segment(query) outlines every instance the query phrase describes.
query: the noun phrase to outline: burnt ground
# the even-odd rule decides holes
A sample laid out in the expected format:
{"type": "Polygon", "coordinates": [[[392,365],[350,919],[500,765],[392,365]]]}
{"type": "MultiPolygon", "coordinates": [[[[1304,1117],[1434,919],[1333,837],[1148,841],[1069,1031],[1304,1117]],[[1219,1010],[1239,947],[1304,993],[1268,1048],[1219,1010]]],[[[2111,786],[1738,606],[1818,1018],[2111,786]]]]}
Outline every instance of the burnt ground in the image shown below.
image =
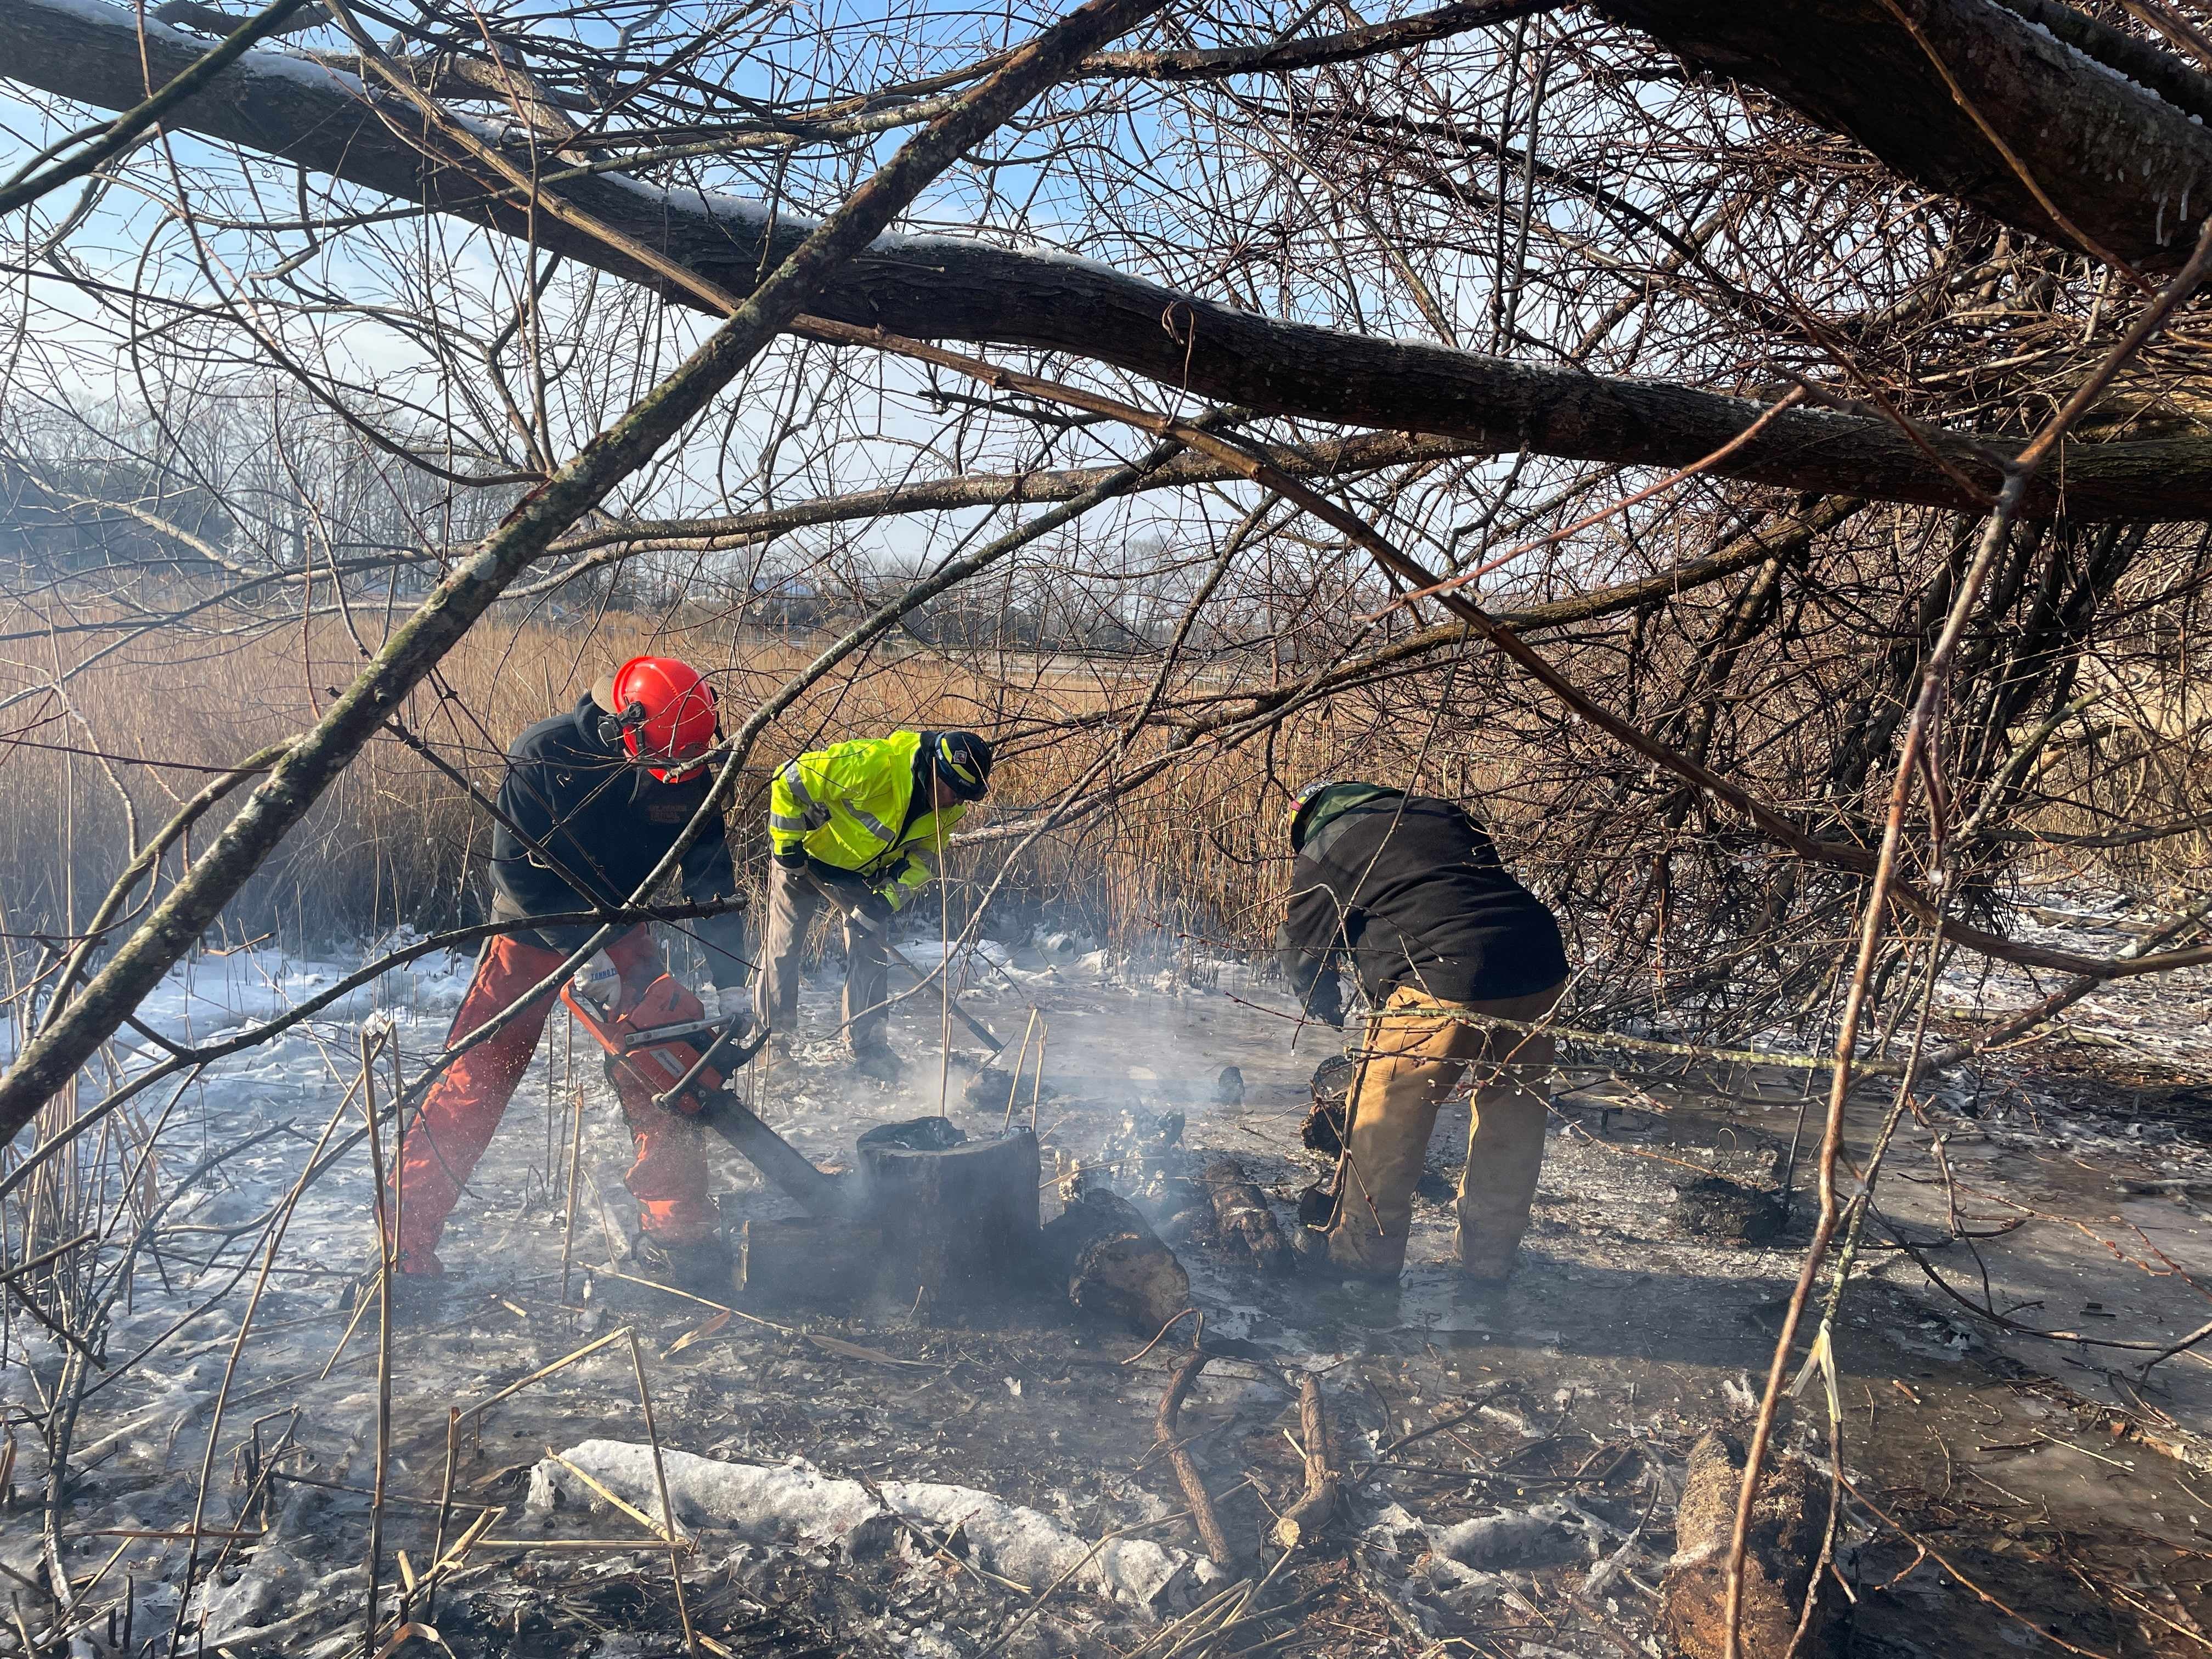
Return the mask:
{"type": "MultiPolygon", "coordinates": [[[[1207,1332],[1269,1358],[1213,1360],[1179,1421],[1237,1558],[1208,1586],[1190,1570],[1151,1608],[994,1575],[961,1532],[905,1524],[861,1548],[702,1517],[684,1526],[684,1604],[645,1525],[597,1498],[546,1511],[526,1504],[532,1468],[590,1440],[648,1440],[627,1338],[477,1408],[596,1337],[635,1330],[659,1444],[736,1465],[805,1465],[861,1482],[939,1481],[1029,1507],[1085,1540],[1118,1532],[1198,1553],[1184,1498],[1152,1436],[1163,1384],[1182,1341],[1081,1323],[1052,1291],[1010,1291],[980,1308],[708,1306],[609,1275],[623,1244],[623,1142],[607,1092],[580,1062],[589,1104],[569,1298],[562,1300],[563,1089],[526,1085],[447,1237],[449,1282],[394,1332],[382,1582],[422,1573],[477,1516],[491,1517],[442,1587],[410,1609],[454,1654],[641,1655],[681,1651],[684,1615],[711,1651],[770,1654],[1596,1654],[1650,1652],[1684,1458],[1707,1426],[1747,1420],[1808,1234],[1807,1152],[1788,1229],[1763,1247],[1690,1237],[1674,1189],[1709,1172],[1771,1185],[1798,1122],[1802,1074],[1731,1066],[1665,1079],[1579,1066],[1565,1076],[1526,1265],[1502,1299],[1462,1300],[1443,1262],[1466,1106],[1448,1106],[1419,1201],[1411,1272],[1395,1304],[1309,1278],[1273,1279],[1203,1237],[1178,1243],[1207,1332]],[[1285,1559],[1263,1534],[1302,1488],[1294,1379],[1317,1372],[1352,1498],[1321,1545],[1285,1559]],[[1446,1566],[1452,1527],[1541,1509],[1553,1522],[1522,1549],[1446,1566]]],[[[2197,1350],[2142,1364],[2212,1316],[2196,1285],[2212,1267],[2212,1152],[2193,1055],[2201,988],[2167,987],[2157,1042],[2092,1026],[1943,1081],[1898,1137],[1836,1332],[1837,1438],[1848,1480],[1835,1571],[1856,1600],[1850,1650],[1863,1655],[2176,1654],[2212,1647],[2212,1455],[2202,1438],[2212,1382],[2197,1350]]],[[[346,1323],[337,1290],[368,1241],[367,1180],[356,1171],[303,1206],[233,1381],[207,1492],[200,1549],[208,1651],[360,1652],[377,1419],[374,1319],[330,1362],[346,1323]]],[[[1034,1000],[1051,1023],[1038,1124],[1046,1156],[1095,1166],[1170,1113],[1186,1120],[1164,1162],[1226,1150],[1272,1194],[1281,1218],[1320,1166],[1297,1137],[1320,1043],[1247,997],[1171,974],[1132,981],[1099,963],[1021,968],[1019,989],[981,988],[973,1003],[1005,1035],[1034,1000]],[[1243,1097],[1224,1101],[1216,1075],[1235,1064],[1243,1097]]],[[[65,1559],[88,1606],[127,1586],[128,1607],[83,1634],[93,1652],[161,1650],[177,1618],[187,1545],[125,1534],[186,1529],[240,1304],[234,1297],[87,1406],[64,1534],[65,1559]]],[[[770,1118],[819,1162],[845,1158],[859,1130],[938,1105],[935,1007],[901,1009],[896,1034],[916,1062],[898,1088],[850,1081],[820,1041],[753,1085],[770,1118]]],[[[0,1564],[37,1578],[38,1443],[22,1427],[0,1564]]],[[[1784,1442],[1826,1460],[1829,1410],[1818,1377],[1785,1413],[1784,1442]]],[[[13,1414],[31,1419],[46,1355],[17,1333],[13,1414]]],[[[732,1215],[788,1212],[739,1165],[723,1163],[732,1215]]],[[[1877,1087],[1852,1106],[1846,1158],[1863,1160],[1887,1102],[1877,1087]]],[[[267,1079],[212,1128],[216,1137],[286,1103],[267,1079]]],[[[949,1109],[979,1133],[1004,1110],[969,1106],[955,1066],[949,1109]]],[[[299,1115],[318,1127],[337,1097],[324,1087],[299,1115]]],[[[135,1317],[174,1318],[149,1283],[135,1317]]],[[[244,1178],[209,1212],[258,1201],[244,1178]]],[[[434,1045],[434,1010],[402,1038],[434,1045]]],[[[1143,1170],[1102,1171],[1140,1191],[1143,1170]]]]}

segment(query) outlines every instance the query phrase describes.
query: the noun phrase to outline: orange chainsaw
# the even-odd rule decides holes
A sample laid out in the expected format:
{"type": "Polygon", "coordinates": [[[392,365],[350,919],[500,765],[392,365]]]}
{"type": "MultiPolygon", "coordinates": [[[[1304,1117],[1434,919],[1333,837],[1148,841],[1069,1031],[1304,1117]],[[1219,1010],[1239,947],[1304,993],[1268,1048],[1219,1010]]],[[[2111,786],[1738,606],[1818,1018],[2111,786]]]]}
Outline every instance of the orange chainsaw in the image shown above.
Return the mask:
{"type": "Polygon", "coordinates": [[[664,972],[648,984],[635,1002],[610,1015],[570,985],[562,988],[562,1000],[605,1053],[605,1069],[611,1083],[629,1082],[646,1090],[654,1106],[711,1127],[780,1188],[816,1215],[836,1214],[847,1207],[842,1189],[746,1107],[724,1083],[724,1074],[746,1065],[769,1035],[743,1010],[719,1022],[708,1020],[697,996],[673,976],[664,972]]]}

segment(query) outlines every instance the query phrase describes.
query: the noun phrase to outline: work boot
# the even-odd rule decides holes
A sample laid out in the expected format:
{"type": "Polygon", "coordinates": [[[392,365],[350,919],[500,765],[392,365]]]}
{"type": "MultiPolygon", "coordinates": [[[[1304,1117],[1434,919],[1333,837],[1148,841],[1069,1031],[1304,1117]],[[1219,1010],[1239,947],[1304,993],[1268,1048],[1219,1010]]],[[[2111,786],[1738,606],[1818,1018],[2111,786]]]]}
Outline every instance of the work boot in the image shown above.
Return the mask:
{"type": "Polygon", "coordinates": [[[1462,1230],[1456,1249],[1457,1264],[1462,1275],[1469,1282],[1504,1286],[1517,1268],[1520,1254],[1520,1241],[1517,1237],[1505,1241],[1469,1239],[1462,1230]]]}
{"type": "Polygon", "coordinates": [[[664,1241],[649,1231],[640,1234],[633,1248],[632,1259],[645,1275],[679,1290],[724,1304],[732,1293],[734,1265],[726,1244],[720,1236],[710,1234],[696,1240],[664,1241]]]}
{"type": "MultiPolygon", "coordinates": [[[[392,1282],[392,1313],[395,1322],[419,1322],[445,1305],[451,1285],[436,1255],[426,1249],[402,1249],[395,1260],[392,1282]]],[[[340,1304],[349,1311],[368,1304],[372,1316],[381,1286],[381,1265],[373,1252],[368,1266],[348,1284],[340,1304]]]]}
{"type": "Polygon", "coordinates": [[[904,1061],[888,1046],[878,1045],[856,1051],[852,1062],[852,1069],[858,1074],[887,1085],[896,1084],[902,1074],[904,1061]]]}

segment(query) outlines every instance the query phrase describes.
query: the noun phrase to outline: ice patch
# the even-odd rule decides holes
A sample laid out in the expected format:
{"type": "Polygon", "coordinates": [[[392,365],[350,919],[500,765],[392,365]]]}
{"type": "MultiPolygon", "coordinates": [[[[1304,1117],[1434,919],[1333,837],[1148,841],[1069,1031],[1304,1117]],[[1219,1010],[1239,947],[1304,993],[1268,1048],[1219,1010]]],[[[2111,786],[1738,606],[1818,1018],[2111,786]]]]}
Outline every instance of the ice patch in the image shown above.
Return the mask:
{"type": "MultiPolygon", "coordinates": [[[[951,941],[950,953],[956,967],[977,958],[994,968],[1006,969],[1013,961],[1012,948],[1002,942],[988,939],[966,943],[957,940],[951,941]]],[[[927,971],[933,969],[948,956],[945,942],[941,939],[922,939],[911,942],[898,940],[896,949],[917,968],[927,971]]]]}
{"type": "MultiPolygon", "coordinates": [[[[1116,1540],[1097,1547],[1041,1513],[974,1488],[933,1482],[882,1481],[880,1504],[860,1481],[830,1476],[803,1461],[772,1467],[729,1463],[672,1449],[662,1454],[670,1502],[679,1525],[710,1524],[730,1528],[749,1541],[769,1545],[841,1546],[859,1553],[890,1547],[898,1528],[889,1510],[942,1535],[958,1527],[969,1541],[978,1566],[1040,1590],[1073,1571],[1076,1584],[1134,1608],[1153,1611],[1188,1584],[1206,1584],[1220,1577],[1212,1563],[1146,1540],[1116,1540]]],[[[562,1453],[567,1461],[649,1515],[659,1508],[651,1447],[637,1443],[594,1438],[562,1453]]],[[[527,1504],[532,1513],[549,1514],[556,1504],[603,1502],[561,1462],[549,1457],[532,1468],[527,1504]]]]}

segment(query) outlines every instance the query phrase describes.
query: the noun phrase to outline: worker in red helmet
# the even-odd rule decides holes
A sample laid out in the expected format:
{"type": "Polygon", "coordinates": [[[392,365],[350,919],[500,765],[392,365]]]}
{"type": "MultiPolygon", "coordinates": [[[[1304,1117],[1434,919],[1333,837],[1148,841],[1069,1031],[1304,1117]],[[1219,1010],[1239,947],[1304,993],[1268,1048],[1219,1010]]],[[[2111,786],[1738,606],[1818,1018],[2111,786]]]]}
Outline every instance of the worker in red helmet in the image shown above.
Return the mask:
{"type": "MultiPolygon", "coordinates": [[[[719,738],[714,692],[693,667],[674,658],[633,657],[569,710],[529,726],[509,749],[492,836],[490,870],[494,919],[513,922],[623,905],[674,845],[711,788],[710,753],[719,738]]],[[[535,1050],[557,992],[546,991],[492,1036],[460,1056],[437,1081],[408,1134],[390,1213],[397,1218],[400,1272],[414,1276],[443,1273],[434,1248],[470,1174],[486,1148],[535,1050]]],[[[727,1284],[727,1259],[707,1195],[706,1165],[696,1123],[655,1106],[641,1085],[617,1081],[637,1155],[625,1181],[640,1204],[639,1263],[673,1282],[727,1284]]],[[[593,923],[547,923],[500,933],[487,940],[448,1036],[448,1046],[468,1036],[551,974],[598,929],[593,923]]],[[[595,953],[573,977],[580,993],[610,1010],[634,999],[662,969],[647,926],[637,925],[595,953]]],[[[696,989],[711,1019],[739,1010],[745,971],[743,919],[735,910],[681,923],[703,946],[709,983],[696,989]]],[[[684,854],[680,868],[684,898],[699,903],[734,902],[738,889],[723,821],[715,814],[684,854]]]]}

